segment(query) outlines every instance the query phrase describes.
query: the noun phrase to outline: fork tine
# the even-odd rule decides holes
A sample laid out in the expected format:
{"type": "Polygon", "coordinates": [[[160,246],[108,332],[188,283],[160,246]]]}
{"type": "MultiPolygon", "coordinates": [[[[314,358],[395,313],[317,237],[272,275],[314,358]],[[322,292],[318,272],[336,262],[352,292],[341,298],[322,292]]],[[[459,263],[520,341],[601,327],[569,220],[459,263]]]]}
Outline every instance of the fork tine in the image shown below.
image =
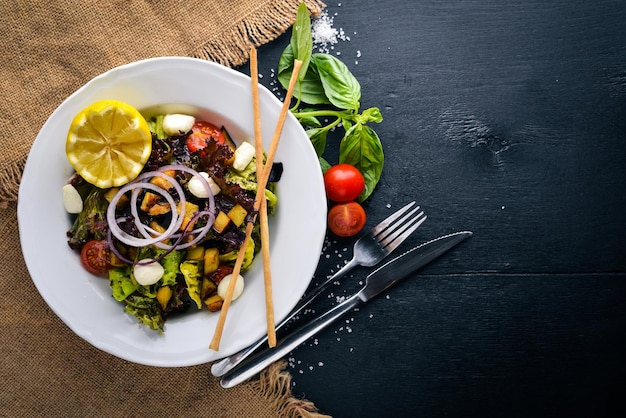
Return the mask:
{"type": "Polygon", "coordinates": [[[396,220],[406,212],[417,202],[412,201],[382,221],[371,230],[371,233],[375,236],[386,229],[388,227],[396,220]]]}
{"type": "Polygon", "coordinates": [[[385,229],[378,234],[374,236],[380,243],[396,230],[402,227],[406,222],[408,220],[420,209],[420,206],[417,206],[410,211],[401,218],[390,225],[385,229]]]}
{"type": "Polygon", "coordinates": [[[423,211],[414,218],[392,234],[392,235],[384,239],[381,243],[386,252],[390,252],[394,250],[424,222],[427,218],[423,211]]]}

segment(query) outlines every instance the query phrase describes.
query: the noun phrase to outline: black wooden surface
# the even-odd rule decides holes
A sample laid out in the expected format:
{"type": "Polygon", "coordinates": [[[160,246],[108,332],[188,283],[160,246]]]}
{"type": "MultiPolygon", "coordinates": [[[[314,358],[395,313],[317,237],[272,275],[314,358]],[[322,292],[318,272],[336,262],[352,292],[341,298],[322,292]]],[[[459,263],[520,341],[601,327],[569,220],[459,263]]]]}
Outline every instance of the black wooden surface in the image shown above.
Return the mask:
{"type": "MultiPolygon", "coordinates": [[[[606,416],[615,408],[622,415],[626,368],[626,106],[626,3],[622,1],[461,0],[345,0],[326,3],[335,28],[342,29],[350,39],[338,42],[331,51],[347,64],[362,85],[362,108],[380,106],[385,121],[373,127],[382,139],[387,159],[380,185],[365,205],[370,227],[413,198],[425,209],[429,219],[402,248],[407,248],[442,234],[468,228],[475,236],[393,289],[304,344],[288,357],[295,395],[312,400],[322,412],[338,417],[410,416],[606,416]]],[[[326,277],[350,256],[352,241],[329,237],[314,282],[326,277]]],[[[272,75],[289,34],[258,50],[263,84],[274,90],[277,81],[272,75]]],[[[319,312],[357,289],[368,269],[358,269],[333,289],[333,293],[315,307],[319,312]]],[[[337,160],[337,144],[330,146],[326,156],[332,163],[337,160]]]]}

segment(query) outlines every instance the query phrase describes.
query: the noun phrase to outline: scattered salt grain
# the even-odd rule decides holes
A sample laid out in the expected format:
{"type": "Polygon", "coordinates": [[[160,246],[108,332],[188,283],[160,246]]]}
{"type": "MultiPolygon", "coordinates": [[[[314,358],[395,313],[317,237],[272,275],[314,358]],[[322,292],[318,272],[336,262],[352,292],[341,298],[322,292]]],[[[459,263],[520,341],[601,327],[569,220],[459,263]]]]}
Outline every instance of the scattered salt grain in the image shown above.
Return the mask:
{"type": "Polygon", "coordinates": [[[325,364],[323,362],[319,361],[318,364],[319,367],[321,367],[325,364]]]}
{"type": "MultiPolygon", "coordinates": [[[[331,18],[325,10],[319,16],[319,17],[312,21],[312,35],[313,43],[317,46],[319,51],[324,53],[328,53],[332,50],[334,50],[334,45],[340,40],[345,41],[350,39],[345,35],[345,31],[341,28],[339,30],[333,27],[334,16],[338,16],[336,12],[331,18]]],[[[341,53],[337,53],[338,56],[341,53]]]]}

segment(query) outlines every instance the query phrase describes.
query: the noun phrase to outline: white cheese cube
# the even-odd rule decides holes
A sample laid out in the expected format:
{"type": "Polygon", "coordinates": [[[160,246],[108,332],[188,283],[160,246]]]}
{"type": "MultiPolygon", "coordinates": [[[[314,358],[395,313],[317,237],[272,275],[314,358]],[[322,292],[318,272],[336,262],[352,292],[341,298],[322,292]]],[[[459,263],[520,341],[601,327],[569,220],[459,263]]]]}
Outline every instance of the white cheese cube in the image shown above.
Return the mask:
{"type": "Polygon", "coordinates": [[[255,155],[256,151],[254,146],[248,142],[242,142],[235,151],[234,156],[233,168],[238,171],[244,170],[252,160],[255,155]]]}
{"type": "Polygon", "coordinates": [[[191,130],[195,122],[195,118],[193,116],[181,114],[167,114],[163,119],[163,128],[164,132],[168,135],[179,135],[183,133],[187,132],[191,130]]]}

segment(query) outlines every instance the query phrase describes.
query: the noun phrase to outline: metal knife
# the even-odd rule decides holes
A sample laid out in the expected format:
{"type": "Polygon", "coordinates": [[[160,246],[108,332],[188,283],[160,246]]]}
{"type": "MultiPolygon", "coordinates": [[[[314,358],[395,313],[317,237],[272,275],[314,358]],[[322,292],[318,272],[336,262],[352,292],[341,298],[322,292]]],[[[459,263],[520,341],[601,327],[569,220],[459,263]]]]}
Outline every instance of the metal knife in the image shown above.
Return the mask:
{"type": "Polygon", "coordinates": [[[336,306],[324,314],[302,326],[279,342],[275,348],[267,348],[247,360],[221,377],[220,382],[222,387],[229,388],[241,383],[254,376],[271,364],[289,353],[294,349],[321,330],[345,314],[376,296],[466,239],[473,234],[469,231],[461,231],[434,239],[418,246],[387,262],[367,276],[365,286],[357,293],[336,306]]]}

